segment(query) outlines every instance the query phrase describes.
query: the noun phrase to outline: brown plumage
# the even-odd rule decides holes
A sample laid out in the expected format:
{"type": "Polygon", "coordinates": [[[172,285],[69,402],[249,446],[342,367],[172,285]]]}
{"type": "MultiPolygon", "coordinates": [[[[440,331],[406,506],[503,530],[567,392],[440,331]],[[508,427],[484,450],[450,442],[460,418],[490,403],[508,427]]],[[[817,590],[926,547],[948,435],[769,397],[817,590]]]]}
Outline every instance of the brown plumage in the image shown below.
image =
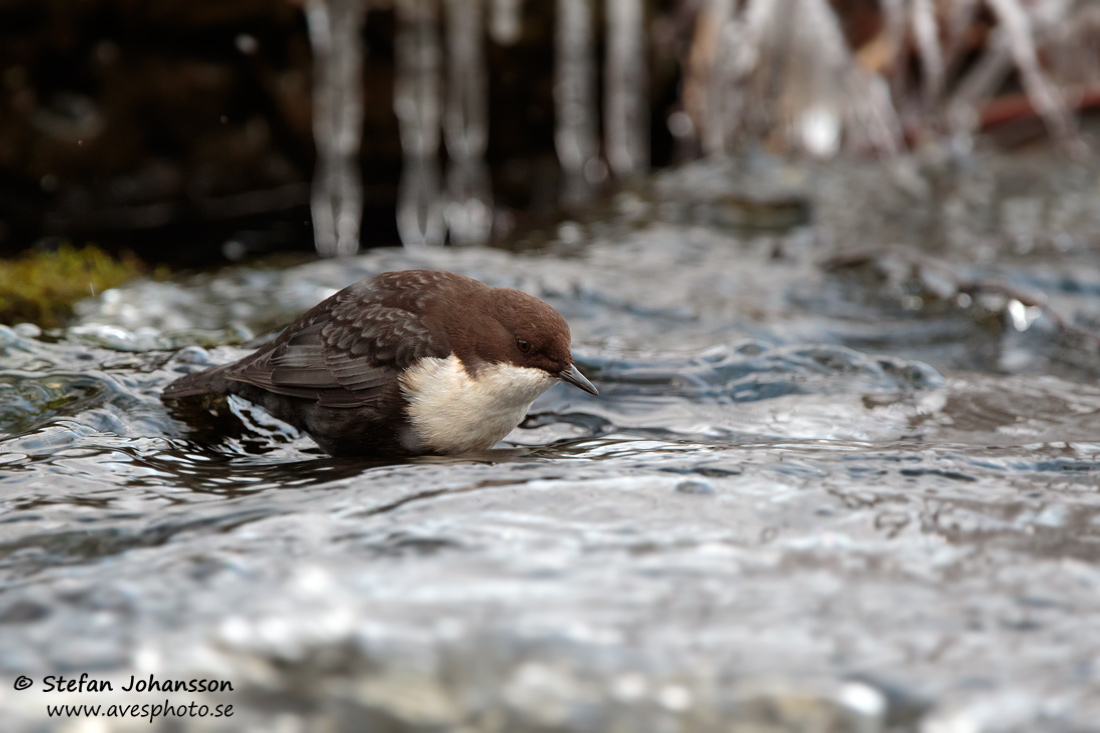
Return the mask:
{"type": "Polygon", "coordinates": [[[466,277],[446,272],[418,270],[380,274],[343,289],[298,318],[276,339],[240,361],[183,377],[163,390],[165,400],[180,400],[210,395],[236,394],[263,407],[276,417],[309,433],[323,449],[332,454],[395,455],[454,452],[485,447],[522,407],[509,431],[521,420],[530,400],[560,378],[595,394],[595,388],[573,367],[567,323],[551,306],[517,290],[490,287],[466,277]],[[462,428],[470,438],[458,436],[462,428]]]}

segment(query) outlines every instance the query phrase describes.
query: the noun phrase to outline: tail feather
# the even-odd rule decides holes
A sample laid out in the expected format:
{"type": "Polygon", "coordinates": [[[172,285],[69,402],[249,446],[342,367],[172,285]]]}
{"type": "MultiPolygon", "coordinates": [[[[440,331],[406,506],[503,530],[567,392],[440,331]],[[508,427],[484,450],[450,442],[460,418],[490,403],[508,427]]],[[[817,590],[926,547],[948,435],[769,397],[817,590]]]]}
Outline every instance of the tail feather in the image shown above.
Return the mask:
{"type": "Polygon", "coordinates": [[[227,391],[227,382],[226,375],[229,365],[223,365],[181,377],[164,388],[161,398],[168,399],[181,399],[209,395],[224,395],[227,391]]]}

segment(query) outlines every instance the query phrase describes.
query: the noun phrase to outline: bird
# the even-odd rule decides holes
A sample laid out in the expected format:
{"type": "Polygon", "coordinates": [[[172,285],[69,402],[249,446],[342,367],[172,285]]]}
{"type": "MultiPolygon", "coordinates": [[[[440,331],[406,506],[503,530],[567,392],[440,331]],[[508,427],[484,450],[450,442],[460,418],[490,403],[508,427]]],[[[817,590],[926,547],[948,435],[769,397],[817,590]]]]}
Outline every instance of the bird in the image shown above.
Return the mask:
{"type": "Polygon", "coordinates": [[[534,400],[559,381],[598,396],[597,388],[577,369],[571,351],[570,327],[552,306],[520,290],[490,286],[469,277],[445,271],[409,270],[376,274],[340,290],[293,321],[277,338],[238,361],[181,377],[164,388],[161,398],[170,403],[236,395],[265,409],[268,413],[308,434],[326,452],[335,456],[411,457],[421,455],[457,455],[491,449],[522,421],[534,400]]]}

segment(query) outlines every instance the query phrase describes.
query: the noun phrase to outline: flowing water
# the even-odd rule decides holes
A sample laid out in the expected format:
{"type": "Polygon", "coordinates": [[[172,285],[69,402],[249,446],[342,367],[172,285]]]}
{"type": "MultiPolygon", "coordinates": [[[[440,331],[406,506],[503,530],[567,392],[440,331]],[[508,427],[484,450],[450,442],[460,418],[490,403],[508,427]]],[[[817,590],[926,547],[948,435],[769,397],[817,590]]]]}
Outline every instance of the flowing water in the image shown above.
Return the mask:
{"type": "Polygon", "coordinates": [[[6,730],[551,731],[1086,731],[1100,720],[1100,351],[1100,218],[1097,167],[1037,156],[1012,160],[906,160],[797,168],[766,160],[696,164],[619,195],[594,216],[528,235],[510,251],[476,248],[374,251],[360,257],[284,268],[242,268],[120,288],[81,304],[79,323],[63,331],[0,327],[0,703],[6,730]],[[540,295],[570,320],[579,364],[601,391],[599,399],[561,385],[548,392],[501,448],[478,455],[383,464],[326,457],[306,438],[242,402],[186,424],[161,405],[158,392],[178,374],[242,356],[300,311],[371,272],[414,267],[449,269],[540,295]],[[46,704],[154,704],[233,704],[234,717],[47,718],[46,704]],[[132,673],[142,679],[219,679],[234,687],[218,693],[121,691],[132,673]],[[115,690],[60,694],[44,688],[47,674],[112,681],[115,690]]]}

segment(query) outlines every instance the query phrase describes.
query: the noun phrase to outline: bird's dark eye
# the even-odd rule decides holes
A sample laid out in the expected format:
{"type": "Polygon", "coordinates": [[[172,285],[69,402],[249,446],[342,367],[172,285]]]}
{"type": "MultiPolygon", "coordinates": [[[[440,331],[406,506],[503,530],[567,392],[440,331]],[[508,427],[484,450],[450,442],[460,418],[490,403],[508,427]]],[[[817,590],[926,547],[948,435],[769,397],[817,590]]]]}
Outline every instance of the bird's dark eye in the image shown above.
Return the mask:
{"type": "Polygon", "coordinates": [[[529,342],[525,340],[516,338],[516,344],[521,353],[529,353],[531,349],[531,346],[529,342]]]}

